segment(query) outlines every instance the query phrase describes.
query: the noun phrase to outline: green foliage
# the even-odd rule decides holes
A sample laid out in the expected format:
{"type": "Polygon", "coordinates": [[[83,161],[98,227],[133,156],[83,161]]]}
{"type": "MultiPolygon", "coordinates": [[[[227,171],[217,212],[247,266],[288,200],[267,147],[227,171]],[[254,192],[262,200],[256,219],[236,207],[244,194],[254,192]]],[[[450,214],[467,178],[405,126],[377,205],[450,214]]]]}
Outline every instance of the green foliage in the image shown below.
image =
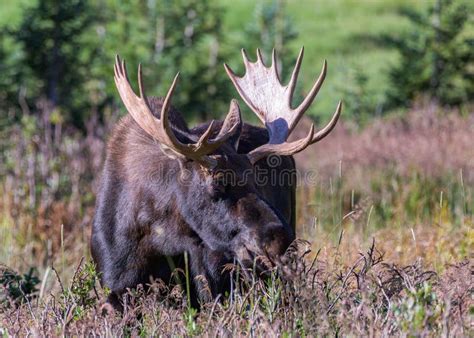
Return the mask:
{"type": "Polygon", "coordinates": [[[227,111],[230,86],[222,67],[224,57],[221,45],[224,39],[221,18],[222,9],[215,0],[200,1],[192,0],[168,1],[133,1],[125,2],[107,1],[103,12],[105,19],[100,25],[99,52],[103,63],[96,64],[93,70],[95,82],[90,87],[100,96],[117,98],[114,81],[111,73],[114,54],[120,54],[127,62],[131,82],[135,86],[138,63],[142,62],[147,95],[164,97],[176,73],[180,71],[180,80],[173,101],[183,114],[194,119],[206,119],[212,116],[221,116],[227,111]]]}
{"type": "Polygon", "coordinates": [[[394,306],[393,312],[396,318],[396,321],[401,331],[414,334],[427,329],[432,333],[437,332],[437,327],[440,319],[443,314],[444,310],[442,302],[438,301],[436,293],[434,292],[430,283],[426,282],[419,287],[412,290],[410,289],[407,290],[408,294],[406,297],[402,298],[400,302],[394,306]]]}
{"type": "MultiPolygon", "coordinates": [[[[17,4],[2,4],[0,44],[0,107],[11,116],[20,116],[19,97],[34,113],[38,98],[46,97],[60,106],[56,113],[66,123],[81,127],[94,114],[102,121],[111,109],[122,106],[117,95],[112,75],[113,56],[118,53],[127,60],[132,84],[136,87],[136,70],[139,62],[143,63],[145,84],[149,95],[164,96],[176,72],[180,71],[181,77],[174,102],[189,118],[202,120],[221,116],[227,111],[230,98],[236,94],[222,67],[224,61],[242,68],[238,48],[245,47],[254,60],[256,47],[261,48],[267,63],[273,46],[277,49],[283,81],[287,80],[301,45],[306,45],[306,55],[296,93],[295,104],[312,82],[324,58],[329,62],[328,78],[315,107],[307,115],[323,116],[331,114],[337,101],[342,97],[346,102],[345,116],[353,115],[361,122],[382,110],[386,92],[391,96],[392,106],[407,102],[396,88],[406,88],[405,95],[414,95],[411,86],[426,85],[430,73],[428,68],[401,62],[401,69],[411,69],[416,76],[388,84],[387,65],[393,63],[396,51],[368,39],[357,39],[363,32],[400,34],[400,40],[417,53],[407,55],[406,60],[433,60],[419,45],[425,44],[427,35],[432,40],[433,33],[421,23],[414,33],[406,33],[406,15],[401,19],[396,10],[407,3],[416,10],[428,7],[403,0],[376,3],[367,0],[355,3],[346,0],[336,2],[304,1],[297,3],[282,0],[238,1],[231,4],[222,0],[132,1],[105,0],[98,2],[71,0],[59,2],[55,0],[39,1],[23,0],[17,4]],[[409,43],[410,34],[421,37],[409,43]],[[370,16],[370,23],[359,25],[370,16]]],[[[450,4],[442,12],[443,39],[436,49],[442,64],[438,94],[448,103],[465,102],[473,89],[465,84],[472,83],[472,67],[468,64],[472,56],[472,30],[464,7],[450,4]],[[454,25],[466,20],[465,29],[454,36],[448,32],[456,32],[454,25]]],[[[393,78],[400,77],[394,69],[393,78]]],[[[4,118],[0,123],[12,122],[4,118]]]]}
{"type": "Polygon", "coordinates": [[[74,304],[73,311],[73,318],[76,320],[82,318],[86,310],[96,305],[98,298],[97,292],[95,288],[98,277],[94,264],[89,261],[83,265],[82,260],[72,280],[70,287],[64,290],[62,294],[63,308],[65,312],[69,311],[71,304],[74,304]]]}
{"type": "Polygon", "coordinates": [[[469,213],[469,206],[473,201],[466,200],[463,190],[462,182],[455,176],[450,177],[448,176],[438,179],[428,178],[419,173],[414,172],[410,177],[402,177],[394,173],[372,180],[371,187],[374,202],[374,212],[372,216],[373,222],[378,227],[382,227],[388,222],[392,222],[395,220],[401,224],[408,221],[417,221],[428,220],[440,223],[439,216],[450,217],[453,223],[458,224],[464,219],[464,215],[469,213]]]}
{"type": "Polygon", "coordinates": [[[185,306],[185,299],[173,306],[152,290],[130,290],[123,313],[101,313],[96,306],[83,306],[76,298],[58,299],[55,291],[41,299],[9,310],[4,318],[0,312],[1,325],[0,334],[15,332],[23,335],[34,330],[43,335],[72,335],[85,332],[95,335],[154,336],[161,335],[188,336],[219,336],[223,335],[246,336],[260,336],[305,337],[338,335],[343,336],[365,336],[369,335],[412,336],[450,335],[459,336],[469,335],[469,306],[471,285],[468,280],[471,274],[468,262],[451,266],[451,270],[439,275],[425,268],[420,264],[401,266],[383,261],[374,245],[367,251],[351,259],[349,265],[340,262],[330,263],[337,257],[332,254],[315,262],[299,253],[296,257],[286,256],[296,260],[292,265],[296,269],[289,279],[279,273],[276,284],[253,276],[245,279],[249,287],[245,289],[234,289],[232,297],[204,304],[199,311],[185,306]],[[15,317],[16,321],[8,320],[15,317]]]}
{"type": "Polygon", "coordinates": [[[174,1],[143,1],[119,2],[110,0],[97,5],[87,1],[70,0],[66,1],[47,0],[27,7],[22,16],[21,24],[4,37],[0,35],[0,67],[8,77],[0,79],[0,104],[16,105],[19,88],[25,88],[29,104],[33,105],[40,98],[46,98],[55,106],[59,106],[67,121],[81,127],[92,110],[102,110],[109,106],[112,100],[118,101],[112,75],[112,64],[115,53],[127,59],[132,83],[136,83],[136,71],[139,61],[144,64],[144,73],[149,95],[164,96],[175,74],[181,71],[181,79],[174,101],[184,113],[195,118],[206,119],[210,116],[220,116],[227,111],[231,85],[221,65],[226,58],[221,45],[224,39],[221,18],[222,9],[215,0],[203,1],[190,0],[174,1]]]}
{"type": "MultiPolygon", "coordinates": [[[[225,47],[226,51],[226,63],[231,65],[232,69],[238,74],[244,74],[244,68],[241,53],[239,53],[239,48],[245,49],[250,60],[254,63],[257,59],[256,52],[257,48],[261,50],[264,62],[267,66],[271,66],[271,58],[272,50],[275,49],[277,56],[277,65],[282,83],[289,80],[290,73],[293,69],[297,56],[291,47],[291,43],[295,41],[298,36],[298,32],[295,24],[288,12],[288,5],[286,1],[278,0],[264,0],[257,1],[251,11],[246,16],[242,16],[239,21],[239,27],[228,32],[226,36],[227,43],[225,47]]],[[[246,105],[240,107],[245,115],[245,120],[259,123],[258,119],[246,105]]],[[[299,81],[294,96],[294,104],[301,101],[301,84],[299,81]]],[[[237,95],[236,91],[232,88],[228,97],[237,95]]],[[[235,8],[231,7],[226,10],[234,13],[235,8]]],[[[231,84],[225,77],[225,85],[231,84]]]]}
{"type": "Polygon", "coordinates": [[[38,291],[37,286],[40,282],[39,278],[36,275],[37,272],[35,268],[31,268],[26,274],[20,274],[10,269],[6,268],[0,270],[0,284],[3,290],[4,296],[0,297],[0,303],[11,301],[18,305],[26,301],[29,301],[35,297],[38,291]]]}
{"type": "MultiPolygon", "coordinates": [[[[10,36],[4,31],[0,31],[0,74],[3,74],[0,78],[0,108],[2,111],[1,117],[6,117],[8,115],[4,113],[11,109],[12,102],[17,102],[18,90],[17,83],[21,80],[23,71],[24,71],[20,66],[20,61],[22,54],[19,44],[10,36]]],[[[8,121],[2,120],[0,124],[6,123],[8,121]]]]}
{"type": "Polygon", "coordinates": [[[280,0],[275,0],[271,1],[261,1],[256,4],[252,19],[244,30],[245,38],[245,45],[248,50],[251,57],[255,59],[254,51],[259,47],[266,56],[266,62],[269,66],[271,61],[270,57],[273,47],[278,52],[277,57],[279,61],[278,65],[282,79],[288,78],[293,67],[296,57],[289,47],[291,42],[297,38],[298,34],[292,19],[286,13],[285,2],[280,0]]]}
{"type": "Polygon", "coordinates": [[[85,82],[90,76],[89,65],[93,62],[95,55],[95,47],[86,41],[86,36],[92,34],[91,27],[97,19],[96,10],[88,1],[76,0],[59,1],[55,0],[40,1],[25,11],[21,24],[12,34],[21,45],[23,54],[22,63],[27,66],[27,70],[30,74],[22,74],[22,84],[28,88],[28,97],[34,101],[41,97],[45,98],[54,106],[64,107],[72,116],[67,116],[80,121],[81,116],[73,116],[90,105],[88,101],[83,99],[83,93],[85,82]]]}
{"type": "Polygon", "coordinates": [[[366,186],[358,185],[345,177],[333,177],[328,184],[321,184],[314,192],[314,204],[317,208],[315,212],[325,231],[331,234],[336,241],[340,233],[334,225],[342,225],[344,215],[355,214],[351,217],[357,228],[369,233],[392,226],[404,226],[408,224],[415,224],[424,223],[441,225],[446,223],[459,226],[471,217],[474,206],[474,201],[469,187],[465,186],[459,175],[447,173],[440,177],[432,177],[424,174],[414,168],[408,175],[402,175],[392,168],[388,167],[380,172],[374,171],[370,173],[371,177],[366,186]]]}
{"type": "Polygon", "coordinates": [[[296,326],[296,333],[297,331],[301,338],[302,336],[303,338],[307,336],[306,334],[306,330],[304,326],[303,321],[301,319],[297,319],[295,322],[296,326]]]}
{"type": "Polygon", "coordinates": [[[389,104],[393,106],[407,106],[418,96],[425,95],[444,105],[460,105],[471,101],[474,93],[474,23],[471,12],[472,8],[472,3],[462,0],[436,0],[434,5],[426,12],[421,12],[411,9],[403,9],[402,14],[412,22],[413,29],[397,37],[391,36],[386,37],[387,41],[400,52],[400,61],[398,65],[392,68],[390,74],[391,86],[388,92],[389,104]]]}
{"type": "Polygon", "coordinates": [[[196,319],[198,312],[197,310],[191,307],[187,307],[184,311],[183,315],[187,333],[189,336],[193,336],[198,335],[201,333],[201,329],[197,322],[196,323],[196,319]]]}
{"type": "Polygon", "coordinates": [[[96,298],[90,293],[94,290],[97,279],[97,273],[95,269],[95,265],[91,262],[87,262],[78,272],[75,277],[72,284],[70,291],[73,296],[78,304],[82,306],[90,306],[95,304],[96,298]]]}
{"type": "Polygon", "coordinates": [[[222,52],[221,45],[224,41],[221,18],[223,9],[216,1],[182,0],[178,1],[157,1],[155,12],[157,15],[154,19],[158,28],[157,32],[153,60],[162,72],[160,76],[159,93],[164,96],[175,74],[179,71],[181,77],[175,101],[183,113],[203,119],[213,116],[222,116],[228,109],[228,102],[230,95],[230,83],[222,67],[223,62],[228,58],[222,52]]]}
{"type": "Polygon", "coordinates": [[[281,302],[282,293],[282,289],[283,285],[282,282],[275,272],[272,272],[271,276],[267,279],[265,285],[265,289],[263,289],[264,297],[262,297],[261,304],[262,308],[267,315],[270,322],[273,322],[275,313],[277,309],[281,302]]]}
{"type": "MultiPolygon", "coordinates": [[[[429,264],[444,255],[449,262],[469,257],[473,243],[472,228],[474,201],[471,187],[451,172],[432,177],[415,168],[413,175],[394,172],[389,165],[364,172],[362,180],[367,185],[351,186],[359,178],[340,175],[322,188],[297,200],[298,207],[315,205],[318,210],[309,215],[325,226],[320,236],[306,236],[322,244],[326,256],[315,261],[315,269],[293,280],[294,285],[273,274],[265,282],[254,279],[247,289],[224,296],[223,302],[204,304],[199,313],[182,297],[163,301],[161,296],[131,290],[130,297],[145,299],[131,305],[123,320],[98,315],[96,308],[111,291],[106,288],[96,293],[97,274],[92,263],[81,264],[74,273],[75,263],[88,245],[86,238],[93,209],[92,203],[102,156],[104,131],[100,125],[92,124],[87,138],[69,130],[71,122],[80,127],[94,112],[105,122],[110,111],[122,106],[113,83],[112,64],[116,52],[127,60],[132,85],[136,88],[136,68],[142,62],[148,95],[163,96],[177,70],[182,74],[174,102],[189,118],[202,119],[224,115],[231,97],[237,97],[221,65],[225,61],[243,69],[238,49],[244,46],[255,61],[255,48],[261,47],[266,63],[274,45],[283,66],[283,80],[287,79],[301,44],[307,47],[300,79],[308,89],[325,57],[329,62],[328,78],[315,107],[315,115],[332,112],[339,97],[345,100],[345,116],[364,122],[380,109],[379,104],[388,85],[393,105],[406,104],[418,94],[427,94],[443,103],[455,105],[467,102],[472,91],[472,23],[466,1],[440,1],[439,26],[431,22],[436,13],[412,11],[401,18],[395,12],[402,2],[420,8],[425,7],[409,0],[363,1],[261,1],[185,0],[156,0],[46,1],[22,0],[26,10],[20,11],[16,1],[5,2],[0,9],[0,128],[13,122],[17,125],[1,133],[2,166],[4,203],[0,222],[1,244],[8,253],[16,265],[49,266],[55,258],[58,224],[65,224],[61,235],[64,287],[57,296],[57,283],[45,283],[44,297],[35,299],[40,281],[33,268],[25,275],[10,270],[0,275],[1,297],[17,307],[6,314],[15,316],[20,327],[0,328],[0,334],[77,335],[81,332],[100,335],[155,335],[170,332],[179,335],[228,335],[230,328],[237,335],[281,334],[288,336],[395,334],[410,335],[441,334],[440,327],[456,328],[460,336],[468,322],[461,297],[450,298],[456,309],[443,301],[444,297],[456,297],[452,290],[461,290],[459,273],[445,287],[445,294],[427,284],[397,286],[400,270],[387,280],[385,271],[347,266],[352,258],[342,252],[332,257],[330,235],[340,236],[337,250],[347,242],[357,252],[361,239],[381,227],[389,231],[379,239],[387,252],[411,258],[415,253],[405,239],[398,252],[396,237],[413,225],[420,251],[432,251],[429,264]],[[403,32],[404,17],[416,28],[391,40],[401,53],[400,66],[392,71],[392,84],[387,84],[385,67],[393,62],[395,52],[366,39],[353,40],[360,32],[403,32]],[[35,108],[43,96],[57,105],[50,112],[35,108]],[[430,239],[423,238],[415,231],[423,226],[430,239]],[[16,6],[15,20],[8,14],[16,6]],[[144,315],[135,321],[137,312],[144,315]]],[[[0,325],[13,323],[0,312],[0,325]]],[[[189,296],[190,276],[187,270],[186,292],[189,296]]],[[[412,277],[418,281],[425,273],[412,277]]]]}
{"type": "Polygon", "coordinates": [[[347,80],[341,88],[342,96],[344,99],[344,111],[349,113],[358,124],[363,125],[373,117],[377,111],[377,103],[374,94],[368,87],[369,78],[365,71],[361,67],[354,65],[353,67],[347,70],[347,80]]]}

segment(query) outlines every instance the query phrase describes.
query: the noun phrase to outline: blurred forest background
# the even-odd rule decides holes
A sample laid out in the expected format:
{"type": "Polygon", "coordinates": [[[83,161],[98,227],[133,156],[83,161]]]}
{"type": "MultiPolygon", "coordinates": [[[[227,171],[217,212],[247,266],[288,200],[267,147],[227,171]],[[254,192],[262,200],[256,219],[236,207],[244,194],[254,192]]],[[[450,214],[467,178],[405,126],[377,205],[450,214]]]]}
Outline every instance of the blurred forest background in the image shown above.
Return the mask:
{"type": "MultiPolygon", "coordinates": [[[[336,250],[344,260],[357,255],[358,248],[374,238],[389,258],[397,262],[408,262],[419,256],[437,270],[443,270],[444,264],[467,258],[473,249],[474,169],[474,35],[473,2],[468,0],[331,0],[272,1],[216,0],[96,0],[7,0],[0,3],[0,191],[0,262],[23,272],[35,266],[41,276],[54,264],[65,277],[71,274],[80,257],[89,255],[88,239],[107,136],[116,121],[126,113],[114,86],[113,71],[114,55],[119,54],[128,62],[130,77],[135,84],[137,64],[142,62],[148,95],[162,96],[179,70],[181,77],[174,100],[190,124],[225,115],[230,99],[238,97],[222,66],[224,61],[239,73],[243,71],[240,49],[244,47],[255,60],[255,48],[261,47],[268,60],[272,47],[277,49],[284,80],[292,69],[300,47],[304,45],[305,53],[297,93],[301,99],[319,73],[324,60],[328,59],[328,76],[308,116],[322,126],[333,112],[339,99],[345,100],[342,121],[332,135],[297,159],[302,171],[316,171],[317,184],[298,187],[298,236],[309,240],[328,255],[336,250]]],[[[247,108],[244,119],[257,122],[247,108]]],[[[302,120],[301,132],[307,131],[308,120],[302,120]]]]}

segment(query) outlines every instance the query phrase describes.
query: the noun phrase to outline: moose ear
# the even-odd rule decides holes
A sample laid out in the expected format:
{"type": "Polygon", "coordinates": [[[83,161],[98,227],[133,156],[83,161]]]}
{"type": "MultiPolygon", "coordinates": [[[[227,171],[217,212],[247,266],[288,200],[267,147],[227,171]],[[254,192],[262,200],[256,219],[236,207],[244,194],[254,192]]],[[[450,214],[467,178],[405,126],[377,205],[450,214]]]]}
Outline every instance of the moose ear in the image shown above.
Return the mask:
{"type": "Polygon", "coordinates": [[[231,136],[228,138],[228,142],[233,146],[235,150],[237,150],[242,129],[242,122],[240,109],[237,100],[232,99],[230,104],[229,111],[226,117],[218,136],[224,135],[231,132],[231,136]]]}

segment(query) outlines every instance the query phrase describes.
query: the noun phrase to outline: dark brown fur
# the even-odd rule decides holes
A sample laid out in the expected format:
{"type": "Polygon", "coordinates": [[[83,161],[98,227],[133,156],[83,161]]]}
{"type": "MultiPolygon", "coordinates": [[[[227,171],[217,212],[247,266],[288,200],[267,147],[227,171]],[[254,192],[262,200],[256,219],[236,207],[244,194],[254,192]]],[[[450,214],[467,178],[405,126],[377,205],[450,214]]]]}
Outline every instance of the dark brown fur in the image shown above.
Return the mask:
{"type": "MultiPolygon", "coordinates": [[[[209,285],[213,297],[228,289],[228,276],[222,273],[222,266],[236,259],[243,265],[250,264],[255,256],[265,253],[276,257],[282,254],[294,238],[295,202],[295,167],[292,157],[283,157],[277,166],[272,166],[262,160],[253,168],[244,154],[268,141],[267,130],[244,124],[242,130],[238,151],[234,150],[231,144],[224,145],[214,155],[218,160],[218,166],[213,170],[208,170],[195,162],[171,158],[165,155],[160,145],[141,129],[130,116],[126,116],[118,124],[110,138],[100,191],[98,195],[91,242],[91,252],[101,276],[102,283],[113,291],[110,298],[112,304],[120,308],[119,299],[126,289],[149,283],[151,278],[160,278],[166,282],[170,281],[172,269],[170,258],[181,268],[183,252],[189,252],[192,277],[202,276],[209,285]],[[254,173],[257,167],[259,171],[272,170],[277,174],[286,170],[291,174],[288,180],[259,184],[254,173]],[[232,179],[222,182],[223,173],[231,173],[232,179]]],[[[195,142],[209,124],[206,123],[190,131],[178,111],[171,109],[170,118],[175,133],[181,142],[195,142]]],[[[160,111],[162,99],[149,98],[155,115],[160,111]]],[[[192,298],[195,305],[198,298],[198,292],[203,285],[196,278],[192,298]]]]}

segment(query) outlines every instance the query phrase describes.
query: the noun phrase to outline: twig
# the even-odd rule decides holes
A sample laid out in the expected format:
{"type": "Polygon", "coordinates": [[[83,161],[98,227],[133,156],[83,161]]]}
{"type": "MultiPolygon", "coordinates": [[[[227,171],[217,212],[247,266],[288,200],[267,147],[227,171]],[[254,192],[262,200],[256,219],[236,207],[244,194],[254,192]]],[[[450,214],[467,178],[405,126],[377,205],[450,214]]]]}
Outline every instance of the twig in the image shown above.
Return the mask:
{"type": "Polygon", "coordinates": [[[54,266],[53,266],[50,268],[54,271],[58,281],[61,288],[62,293],[64,294],[65,290],[63,284],[59,275],[59,274],[54,266]]]}
{"type": "Polygon", "coordinates": [[[210,323],[211,320],[218,302],[221,297],[221,294],[219,294],[214,301],[212,306],[210,315],[209,315],[207,323],[205,329],[205,331],[206,333],[209,327],[210,323]]]}
{"type": "Polygon", "coordinates": [[[346,284],[350,276],[354,271],[355,269],[362,260],[360,257],[357,262],[352,266],[350,270],[346,275],[343,281],[342,288],[342,289],[336,297],[332,303],[329,307],[326,313],[329,314],[335,305],[342,295],[345,290],[347,285],[346,284]]]}

